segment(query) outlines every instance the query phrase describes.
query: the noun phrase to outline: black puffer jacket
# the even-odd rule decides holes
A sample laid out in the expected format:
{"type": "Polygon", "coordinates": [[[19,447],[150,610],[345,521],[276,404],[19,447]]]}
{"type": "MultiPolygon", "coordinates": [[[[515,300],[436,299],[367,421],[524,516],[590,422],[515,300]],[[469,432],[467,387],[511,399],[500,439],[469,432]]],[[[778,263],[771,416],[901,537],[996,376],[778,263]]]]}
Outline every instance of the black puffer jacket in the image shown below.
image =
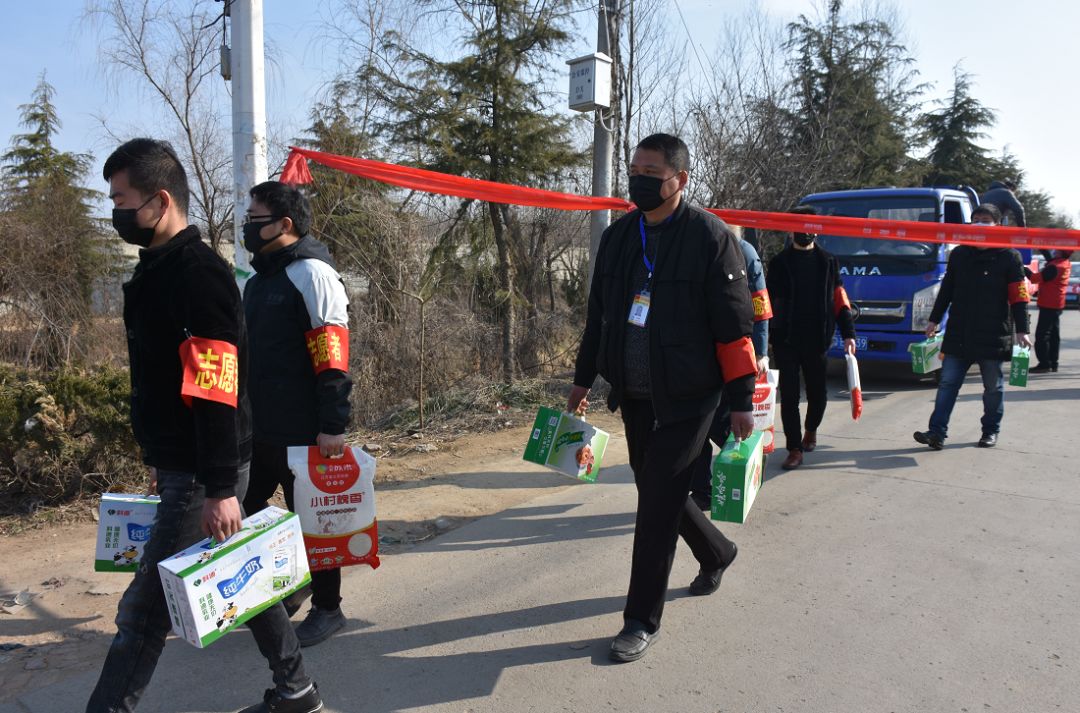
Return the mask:
{"type": "Polygon", "coordinates": [[[844,294],[838,259],[819,246],[815,246],[813,250],[819,273],[824,276],[818,311],[820,322],[819,340],[812,344],[798,344],[799,330],[793,327],[792,320],[796,312],[795,299],[796,290],[789,262],[795,248],[789,245],[770,260],[766,280],[767,288],[772,304],[774,313],[770,326],[770,342],[774,345],[805,348],[825,352],[830,348],[837,326],[845,339],[856,337],[852,312],[844,294]]]}
{"type": "Polygon", "coordinates": [[[942,350],[944,354],[971,360],[1010,360],[1014,333],[1029,333],[1029,320],[1027,310],[1028,297],[1020,254],[1016,250],[1001,248],[982,249],[960,245],[952,251],[940,291],[930,316],[930,321],[940,324],[948,309],[949,320],[945,328],[942,350]]]}
{"type": "Polygon", "coordinates": [[[348,296],[327,248],[309,235],[285,248],[255,257],[252,264],[257,273],[246,283],[243,300],[248,324],[251,367],[251,399],[256,441],[280,446],[313,445],[319,432],[338,436],[346,431],[350,414],[349,396],[352,385],[346,370],[327,368],[316,373],[308,347],[308,333],[328,325],[348,329],[348,296]]]}
{"type": "Polygon", "coordinates": [[[190,225],[162,246],[140,250],[140,259],[131,280],[124,285],[124,320],[127,333],[131,381],[132,428],[146,464],[164,469],[194,472],[209,497],[228,497],[234,495],[238,466],[251,458],[251,424],[247,393],[248,374],[246,337],[239,293],[231,267],[202,240],[198,229],[190,225]],[[237,348],[237,407],[202,398],[192,398],[190,408],[182,399],[183,369],[179,349],[188,337],[225,341],[237,348]]]}
{"type": "MultiPolygon", "coordinates": [[[[717,356],[718,346],[741,344],[752,332],[753,309],[747,283],[745,261],[736,239],[721,219],[683,202],[678,206],[658,246],[649,313],[649,360],[652,402],[657,420],[664,425],[715,412],[724,388],[733,411],[750,411],[754,385],[753,360],[749,360],[749,371],[725,381],[717,356]]],[[[643,260],[639,227],[641,212],[636,209],[606,228],[598,251],[589,300],[585,332],[577,358],[574,384],[590,388],[599,373],[613,386],[608,406],[615,411],[624,393],[624,337],[635,286],[630,285],[635,266],[643,260]]]]}

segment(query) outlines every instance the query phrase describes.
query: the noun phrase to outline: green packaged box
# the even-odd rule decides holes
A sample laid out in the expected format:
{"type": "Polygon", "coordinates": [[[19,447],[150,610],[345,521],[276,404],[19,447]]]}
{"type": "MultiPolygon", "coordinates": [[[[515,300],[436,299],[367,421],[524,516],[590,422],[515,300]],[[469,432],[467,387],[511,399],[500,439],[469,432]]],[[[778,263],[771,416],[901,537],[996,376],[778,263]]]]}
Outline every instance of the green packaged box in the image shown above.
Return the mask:
{"type": "Polygon", "coordinates": [[[911,354],[913,372],[919,374],[927,374],[941,368],[941,347],[943,339],[941,334],[923,341],[910,344],[908,349],[911,354]]]}
{"type": "Polygon", "coordinates": [[[752,506],[760,487],[763,475],[763,433],[756,431],[748,438],[737,443],[732,435],[712,461],[712,497],[711,518],[718,521],[744,523],[752,506]]]}
{"type": "Polygon", "coordinates": [[[524,454],[523,460],[542,465],[587,482],[595,482],[610,435],[581,419],[554,409],[542,407],[537,415],[531,435],[524,454]]]}
{"type": "Polygon", "coordinates": [[[1022,387],[1026,387],[1028,382],[1028,375],[1030,360],[1030,349],[1014,345],[1010,368],[1009,379],[1009,384],[1013,386],[1022,387]]]}

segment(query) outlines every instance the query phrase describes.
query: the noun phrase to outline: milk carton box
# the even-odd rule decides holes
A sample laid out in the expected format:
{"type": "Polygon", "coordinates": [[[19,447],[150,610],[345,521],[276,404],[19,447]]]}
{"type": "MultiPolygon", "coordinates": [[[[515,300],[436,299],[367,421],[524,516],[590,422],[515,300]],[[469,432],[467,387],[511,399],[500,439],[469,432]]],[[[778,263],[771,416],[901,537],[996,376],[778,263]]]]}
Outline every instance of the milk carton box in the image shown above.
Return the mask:
{"type": "Polygon", "coordinates": [[[159,563],[159,570],[174,633],[200,649],[208,646],[229,631],[310,582],[310,575],[303,547],[303,538],[299,518],[294,514],[276,507],[269,507],[243,520],[243,529],[221,544],[208,538],[159,563]]]}
{"type": "Polygon", "coordinates": [[[748,438],[737,443],[732,435],[712,461],[712,491],[711,518],[718,521],[744,523],[760,489],[763,475],[763,432],[756,431],[748,438]]]}
{"type": "Polygon", "coordinates": [[[933,337],[923,341],[910,344],[908,348],[912,356],[912,368],[914,373],[921,374],[927,374],[941,368],[941,348],[943,341],[943,336],[939,334],[933,337]]]}
{"type": "Polygon", "coordinates": [[[1020,387],[1026,387],[1028,383],[1028,379],[1030,360],[1030,350],[1014,344],[1010,366],[1009,381],[1009,385],[1020,387]]]}
{"type": "Polygon", "coordinates": [[[102,495],[100,507],[95,556],[95,572],[134,572],[138,568],[144,546],[149,539],[160,497],[137,494],[123,494],[107,493],[102,495]]]}
{"type": "Polygon", "coordinates": [[[542,406],[539,411],[523,457],[524,460],[546,466],[560,472],[587,482],[595,482],[610,435],[575,416],[542,406]]]}

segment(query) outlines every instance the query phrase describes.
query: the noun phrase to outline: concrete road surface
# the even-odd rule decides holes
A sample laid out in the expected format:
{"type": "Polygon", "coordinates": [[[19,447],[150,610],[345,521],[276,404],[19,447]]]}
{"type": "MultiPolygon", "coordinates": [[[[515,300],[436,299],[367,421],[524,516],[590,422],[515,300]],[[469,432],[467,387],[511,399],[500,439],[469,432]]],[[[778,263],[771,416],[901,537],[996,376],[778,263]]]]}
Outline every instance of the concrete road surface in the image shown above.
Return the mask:
{"type": "MultiPolygon", "coordinates": [[[[1000,446],[977,449],[981,406],[977,372],[971,373],[958,402],[947,448],[935,453],[913,442],[912,431],[925,428],[935,391],[898,371],[864,368],[865,415],[852,423],[840,381],[830,383],[830,407],[815,451],[799,471],[784,473],[776,456],[746,525],[723,525],[741,551],[718,593],[701,599],[687,595],[696,567],[688,550],[680,545],[660,639],[642,661],[619,666],[607,662],[608,643],[619,628],[628,572],[635,498],[620,433],[597,485],[575,485],[458,529],[403,554],[387,557],[381,570],[349,570],[345,580],[345,607],[351,621],[345,634],[304,653],[331,712],[548,712],[1015,712],[1080,711],[1080,456],[1076,453],[1080,366],[1080,314],[1069,312],[1062,323],[1066,339],[1060,374],[1033,377],[1027,389],[1008,388],[1000,446]]],[[[247,632],[237,631],[204,652],[171,640],[140,712],[232,711],[255,700],[270,678],[247,632]]],[[[39,713],[81,710],[96,676],[86,675],[23,696],[0,710],[39,713]]],[[[531,469],[517,462],[477,463],[477,472],[531,469]]]]}

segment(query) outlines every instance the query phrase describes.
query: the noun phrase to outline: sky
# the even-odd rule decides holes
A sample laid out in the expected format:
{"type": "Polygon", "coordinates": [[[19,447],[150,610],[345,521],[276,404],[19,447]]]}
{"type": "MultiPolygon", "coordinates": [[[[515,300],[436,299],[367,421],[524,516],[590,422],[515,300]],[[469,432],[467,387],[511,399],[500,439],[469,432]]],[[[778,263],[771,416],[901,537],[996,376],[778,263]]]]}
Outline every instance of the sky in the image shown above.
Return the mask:
{"type": "MultiPolygon", "coordinates": [[[[959,61],[974,78],[974,92],[983,103],[997,112],[998,122],[982,144],[996,153],[1007,146],[1026,171],[1025,184],[1053,194],[1055,206],[1080,223],[1080,176],[1076,164],[1080,151],[1075,125],[1080,112],[1080,96],[1074,79],[1080,66],[1080,44],[1075,35],[1080,23],[1080,4],[1058,0],[983,0],[978,3],[956,3],[939,0],[906,0],[898,5],[904,41],[915,60],[922,80],[933,84],[929,97],[944,97],[952,86],[953,68],[959,61]]],[[[11,30],[0,45],[0,66],[8,67],[0,84],[0,144],[8,146],[12,135],[20,132],[18,106],[28,101],[42,70],[56,90],[55,101],[63,126],[56,143],[63,150],[95,154],[95,179],[113,144],[99,118],[106,115],[126,127],[148,127],[143,133],[153,132],[156,110],[146,105],[146,94],[133,90],[134,80],[108,80],[100,61],[95,31],[81,19],[86,0],[50,0],[46,3],[5,2],[0,16],[11,30]]],[[[273,142],[295,137],[307,123],[307,112],[341,64],[327,35],[330,0],[264,0],[265,36],[274,56],[267,73],[268,114],[273,142]]],[[[752,0],[673,0],[681,8],[692,40],[708,55],[727,20],[744,15],[752,0]]],[[[815,17],[820,5],[812,0],[758,0],[759,6],[779,21],[791,21],[800,13],[815,17]]],[[[596,35],[594,20],[582,15],[580,46],[568,52],[567,59],[591,51],[596,35]]]]}

